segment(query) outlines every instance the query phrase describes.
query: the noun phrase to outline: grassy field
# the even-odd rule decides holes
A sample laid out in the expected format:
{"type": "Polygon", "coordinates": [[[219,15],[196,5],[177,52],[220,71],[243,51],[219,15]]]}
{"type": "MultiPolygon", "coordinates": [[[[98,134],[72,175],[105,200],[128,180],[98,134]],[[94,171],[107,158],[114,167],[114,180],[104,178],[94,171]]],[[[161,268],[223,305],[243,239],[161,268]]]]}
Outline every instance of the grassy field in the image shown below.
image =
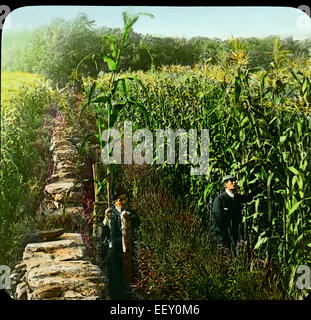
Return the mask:
{"type": "Polygon", "coordinates": [[[49,134],[47,130],[47,111],[50,89],[46,81],[37,75],[20,72],[4,72],[1,75],[1,140],[0,203],[0,235],[1,239],[0,258],[0,264],[14,265],[18,257],[18,247],[21,235],[34,231],[36,227],[36,222],[34,218],[34,213],[45,178],[48,155],[49,134]]]}
{"type": "Polygon", "coordinates": [[[35,88],[39,85],[45,81],[38,75],[24,72],[13,72],[1,71],[1,104],[2,108],[6,108],[13,97],[14,98],[20,92],[23,87],[31,87],[35,88]]]}

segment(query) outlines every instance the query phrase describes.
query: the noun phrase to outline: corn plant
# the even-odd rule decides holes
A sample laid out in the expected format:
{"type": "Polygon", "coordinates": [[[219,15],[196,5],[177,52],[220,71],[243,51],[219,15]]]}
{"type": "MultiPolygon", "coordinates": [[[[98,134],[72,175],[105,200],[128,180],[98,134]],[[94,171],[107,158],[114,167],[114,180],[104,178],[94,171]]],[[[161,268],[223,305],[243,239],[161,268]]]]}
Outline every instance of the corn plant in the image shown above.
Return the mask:
{"type": "MultiPolygon", "coordinates": [[[[120,42],[114,35],[108,35],[104,36],[102,44],[104,48],[107,44],[111,52],[103,52],[102,55],[103,60],[107,65],[111,73],[109,84],[105,87],[100,82],[95,80],[89,89],[87,101],[81,110],[80,117],[88,106],[93,105],[95,111],[97,132],[86,135],[82,143],[80,154],[84,151],[86,141],[91,137],[95,137],[100,150],[100,155],[105,146],[103,142],[102,132],[106,130],[107,134],[106,141],[110,141],[110,130],[117,122],[121,110],[127,106],[131,106],[140,110],[148,126],[149,122],[148,113],[143,103],[130,96],[127,88],[128,86],[127,81],[134,81],[140,85],[145,94],[145,102],[149,103],[149,98],[147,90],[142,81],[134,75],[128,75],[118,76],[118,69],[122,53],[134,24],[138,19],[140,15],[146,15],[152,17],[152,15],[145,13],[140,13],[131,17],[124,11],[123,16],[124,27],[120,42]],[[124,96],[121,102],[117,100],[118,91],[122,91],[124,96]]],[[[101,181],[98,186],[97,193],[102,190],[101,186],[105,183],[106,187],[108,206],[110,206],[111,200],[111,193],[113,192],[117,167],[115,163],[107,164],[107,177],[105,182],[101,181]]],[[[94,212],[94,230],[96,230],[96,212],[94,212]]],[[[93,176],[98,176],[95,172],[93,176]]]]}
{"type": "Polygon", "coordinates": [[[311,83],[309,78],[307,75],[300,71],[296,72],[292,69],[289,69],[289,70],[293,76],[299,86],[299,94],[305,104],[306,104],[307,108],[309,108],[311,103],[311,83]]]}
{"type": "MultiPolygon", "coordinates": [[[[158,166],[156,172],[161,177],[165,190],[177,198],[181,197],[186,205],[193,208],[193,214],[199,214],[203,222],[209,218],[210,205],[220,191],[220,178],[229,172],[237,175],[242,192],[248,192],[261,181],[265,182],[265,191],[244,208],[243,228],[247,237],[251,257],[257,257],[277,266],[287,282],[299,264],[308,264],[310,260],[308,249],[311,228],[309,216],[310,212],[310,160],[310,116],[305,108],[295,108],[296,100],[292,93],[296,89],[298,98],[309,92],[306,84],[300,92],[296,88],[305,81],[303,75],[295,71],[297,79],[293,78],[286,65],[290,56],[285,52],[286,59],[282,60],[280,52],[282,48],[277,45],[274,53],[277,72],[273,66],[266,70],[250,69],[247,63],[246,49],[236,42],[232,44],[231,59],[224,59],[225,66],[210,66],[203,70],[190,70],[181,66],[171,66],[155,72],[136,72],[136,76],[143,80],[148,88],[150,103],[145,105],[153,131],[159,128],[209,129],[209,168],[206,176],[199,177],[189,176],[189,165],[174,164],[158,166]],[[277,87],[272,86],[278,79],[285,85],[277,87]],[[224,81],[222,76],[224,68],[229,72],[224,81]],[[220,70],[220,75],[214,74],[220,70]]],[[[122,90],[116,90],[115,97],[120,103],[126,100],[127,95],[136,97],[140,100],[146,97],[144,89],[138,82],[130,81],[126,87],[127,94],[122,90]]],[[[142,124],[139,108],[122,108],[119,115],[132,121],[137,126],[142,124]]],[[[156,247],[158,243],[149,232],[151,244],[156,247]]],[[[156,231],[165,232],[164,226],[156,231]]],[[[204,233],[204,227],[200,227],[200,232],[204,233]]],[[[251,271],[255,259],[249,267],[251,271]]],[[[102,85],[109,82],[106,78],[102,85]]]]}

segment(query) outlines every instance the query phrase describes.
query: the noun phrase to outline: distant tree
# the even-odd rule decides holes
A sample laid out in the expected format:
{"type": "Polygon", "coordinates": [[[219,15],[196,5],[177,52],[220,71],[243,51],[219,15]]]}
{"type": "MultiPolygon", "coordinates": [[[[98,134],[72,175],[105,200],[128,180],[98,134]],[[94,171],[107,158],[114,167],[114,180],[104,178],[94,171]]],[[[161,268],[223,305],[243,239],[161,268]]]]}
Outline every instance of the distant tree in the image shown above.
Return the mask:
{"type": "MultiPolygon", "coordinates": [[[[103,61],[100,54],[109,52],[109,42],[105,41],[105,35],[112,34],[119,42],[121,38],[121,30],[116,28],[101,27],[95,28],[94,21],[90,20],[85,13],[81,13],[74,20],[56,19],[46,26],[38,28],[30,32],[23,31],[15,33],[3,32],[2,69],[10,71],[23,71],[37,73],[56,82],[62,87],[66,84],[72,72],[83,58],[88,57],[79,67],[79,72],[85,76],[96,76],[99,71],[109,72],[107,65],[103,61]]],[[[174,64],[187,65],[206,63],[218,64],[224,62],[230,51],[230,41],[216,38],[196,37],[189,39],[173,37],[157,37],[149,34],[144,35],[131,31],[120,61],[119,71],[136,70],[149,70],[152,64],[155,68],[164,65],[174,64]]],[[[275,35],[263,38],[240,38],[247,46],[249,67],[258,67],[268,68],[273,59],[268,53],[274,46],[275,35]]],[[[310,57],[311,40],[300,41],[294,40],[291,37],[281,40],[282,47],[290,51],[291,57],[310,57]]]]}
{"type": "MultiPolygon", "coordinates": [[[[26,54],[26,63],[28,71],[39,73],[46,77],[55,81],[61,86],[64,86],[69,79],[70,74],[75,68],[81,59],[91,52],[98,52],[101,48],[101,35],[97,33],[92,29],[94,22],[89,20],[85,14],[80,14],[72,21],[67,21],[63,19],[54,20],[48,27],[38,29],[36,34],[29,47],[26,54]]],[[[94,76],[96,73],[96,65],[91,59],[81,67],[81,73],[94,76]]]]}
{"type": "Polygon", "coordinates": [[[27,32],[23,30],[19,31],[7,30],[2,30],[2,43],[1,66],[2,70],[9,71],[24,71],[26,67],[25,64],[25,51],[27,48],[35,33],[34,31],[27,31],[27,32]]]}
{"type": "Polygon", "coordinates": [[[215,64],[217,61],[218,56],[219,52],[224,50],[227,46],[227,44],[223,41],[219,39],[214,39],[203,37],[194,37],[189,40],[189,44],[193,49],[193,59],[194,63],[202,63],[209,62],[215,64]]]}

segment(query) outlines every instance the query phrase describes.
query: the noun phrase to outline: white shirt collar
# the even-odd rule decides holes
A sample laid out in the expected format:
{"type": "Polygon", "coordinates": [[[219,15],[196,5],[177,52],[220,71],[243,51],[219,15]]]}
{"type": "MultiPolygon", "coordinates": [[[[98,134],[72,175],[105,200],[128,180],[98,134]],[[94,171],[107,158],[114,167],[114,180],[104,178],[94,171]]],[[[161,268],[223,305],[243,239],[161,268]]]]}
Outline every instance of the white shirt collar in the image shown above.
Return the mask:
{"type": "Polygon", "coordinates": [[[119,207],[114,204],[115,207],[120,214],[122,211],[119,207]]]}
{"type": "Polygon", "coordinates": [[[233,193],[227,189],[225,190],[228,195],[232,198],[234,198],[234,193],[233,193]]]}

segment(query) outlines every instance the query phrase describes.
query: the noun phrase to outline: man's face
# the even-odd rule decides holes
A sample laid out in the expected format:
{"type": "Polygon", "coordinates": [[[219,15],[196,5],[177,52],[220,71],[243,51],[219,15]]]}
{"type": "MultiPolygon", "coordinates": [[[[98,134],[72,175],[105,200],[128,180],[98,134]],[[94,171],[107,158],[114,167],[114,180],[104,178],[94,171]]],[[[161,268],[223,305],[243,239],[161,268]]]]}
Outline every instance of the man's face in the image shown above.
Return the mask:
{"type": "Polygon", "coordinates": [[[228,179],[226,183],[225,181],[225,189],[226,187],[229,191],[233,192],[237,190],[237,180],[235,179],[229,179],[229,181],[228,179]]]}
{"type": "Polygon", "coordinates": [[[117,200],[115,201],[115,205],[119,207],[122,211],[123,210],[126,208],[126,196],[125,194],[121,194],[117,200]]]}

